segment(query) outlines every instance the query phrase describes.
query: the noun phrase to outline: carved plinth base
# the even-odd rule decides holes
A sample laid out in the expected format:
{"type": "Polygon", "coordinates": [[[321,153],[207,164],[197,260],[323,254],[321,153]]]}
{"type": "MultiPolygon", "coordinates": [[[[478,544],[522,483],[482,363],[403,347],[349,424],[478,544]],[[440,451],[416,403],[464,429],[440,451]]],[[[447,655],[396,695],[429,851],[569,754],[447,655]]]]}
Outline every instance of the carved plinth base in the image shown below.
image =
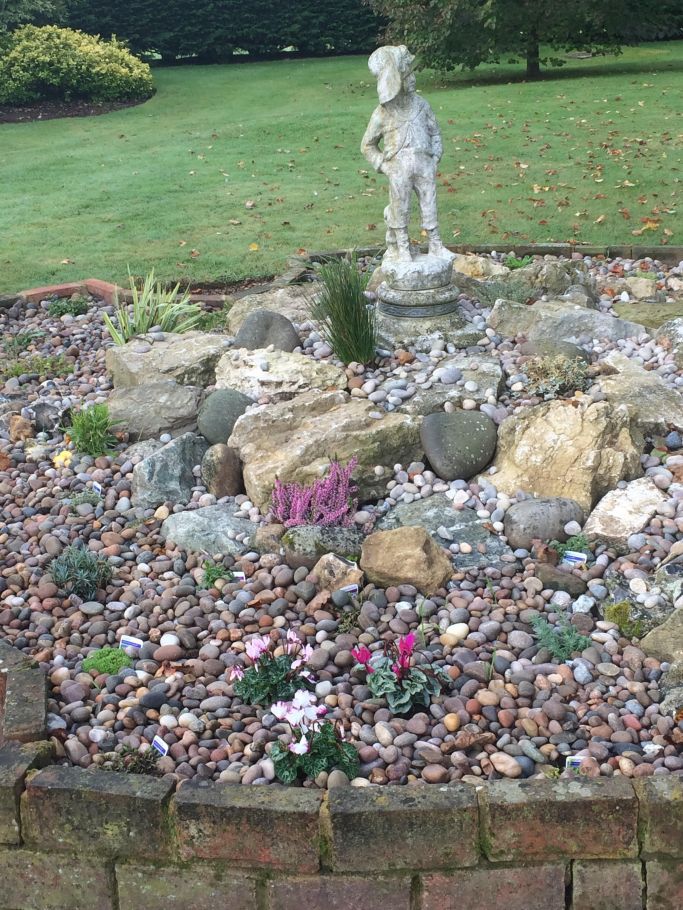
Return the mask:
{"type": "Polygon", "coordinates": [[[451,314],[457,310],[458,289],[452,282],[452,258],[427,255],[417,255],[411,260],[382,260],[382,275],[384,280],[377,289],[380,314],[406,319],[424,319],[451,314]]]}

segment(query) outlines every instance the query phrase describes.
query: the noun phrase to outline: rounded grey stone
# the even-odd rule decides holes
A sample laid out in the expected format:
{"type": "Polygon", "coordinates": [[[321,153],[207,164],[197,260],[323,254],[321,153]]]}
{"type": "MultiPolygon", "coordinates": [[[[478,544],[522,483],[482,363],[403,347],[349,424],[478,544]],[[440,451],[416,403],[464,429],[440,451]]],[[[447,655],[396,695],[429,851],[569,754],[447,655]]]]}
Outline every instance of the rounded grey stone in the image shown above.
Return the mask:
{"type": "Polygon", "coordinates": [[[227,388],[215,390],[208,395],[199,412],[198,421],[198,429],[200,434],[204,436],[211,445],[219,443],[227,443],[236,421],[246,410],[249,405],[253,404],[252,399],[237,390],[227,388]]]}
{"type": "Polygon", "coordinates": [[[582,525],[584,520],[584,514],[580,504],[571,498],[550,498],[528,499],[513,504],[507,511],[504,520],[504,528],[510,547],[530,549],[534,538],[544,541],[557,540],[562,542],[568,539],[563,527],[571,521],[575,521],[582,525]]]}
{"type": "Polygon", "coordinates": [[[444,480],[464,479],[468,480],[487,466],[492,459],[495,452],[497,440],[497,427],[490,418],[476,411],[456,411],[452,413],[435,413],[427,415],[422,422],[421,431],[421,439],[426,457],[435,473],[444,480]]]}
{"type": "Polygon", "coordinates": [[[235,348],[245,348],[249,350],[255,350],[268,347],[272,344],[276,350],[291,352],[301,345],[301,341],[291,321],[283,315],[266,309],[255,309],[247,315],[235,338],[235,348]]]}

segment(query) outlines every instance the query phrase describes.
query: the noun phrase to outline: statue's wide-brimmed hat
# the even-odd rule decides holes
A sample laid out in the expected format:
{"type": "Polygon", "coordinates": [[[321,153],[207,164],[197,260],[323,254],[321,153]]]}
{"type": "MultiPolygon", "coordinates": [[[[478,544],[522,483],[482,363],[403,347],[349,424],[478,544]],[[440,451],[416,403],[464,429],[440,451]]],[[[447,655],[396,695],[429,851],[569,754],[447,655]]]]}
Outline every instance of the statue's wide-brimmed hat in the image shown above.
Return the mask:
{"type": "Polygon", "coordinates": [[[368,61],[369,69],[377,79],[377,90],[380,103],[383,104],[394,99],[401,91],[404,78],[412,72],[415,57],[408,50],[405,45],[399,46],[383,46],[374,51],[368,61]]]}

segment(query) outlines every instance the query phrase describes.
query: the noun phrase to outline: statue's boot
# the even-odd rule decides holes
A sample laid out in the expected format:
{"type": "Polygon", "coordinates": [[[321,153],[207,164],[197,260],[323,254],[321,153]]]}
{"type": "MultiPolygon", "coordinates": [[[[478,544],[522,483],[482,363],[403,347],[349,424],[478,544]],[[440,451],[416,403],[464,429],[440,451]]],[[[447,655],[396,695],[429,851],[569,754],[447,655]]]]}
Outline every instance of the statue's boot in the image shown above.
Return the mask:
{"type": "Polygon", "coordinates": [[[395,229],[395,235],[397,251],[397,257],[399,261],[412,261],[408,231],[405,229],[395,229]]]}
{"type": "Polygon", "coordinates": [[[437,257],[453,257],[452,253],[446,249],[440,237],[438,228],[427,229],[428,241],[428,254],[437,257]]]}

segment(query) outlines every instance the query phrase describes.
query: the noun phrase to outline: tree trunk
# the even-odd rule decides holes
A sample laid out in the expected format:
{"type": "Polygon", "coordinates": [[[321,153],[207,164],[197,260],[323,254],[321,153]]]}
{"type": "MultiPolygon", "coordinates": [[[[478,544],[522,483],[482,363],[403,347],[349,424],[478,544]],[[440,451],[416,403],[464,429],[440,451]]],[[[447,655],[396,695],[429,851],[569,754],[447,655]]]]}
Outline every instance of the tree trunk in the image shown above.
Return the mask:
{"type": "Polygon", "coordinates": [[[526,55],[526,75],[527,79],[535,79],[539,78],[541,74],[539,44],[536,30],[529,33],[527,44],[526,55]]]}

